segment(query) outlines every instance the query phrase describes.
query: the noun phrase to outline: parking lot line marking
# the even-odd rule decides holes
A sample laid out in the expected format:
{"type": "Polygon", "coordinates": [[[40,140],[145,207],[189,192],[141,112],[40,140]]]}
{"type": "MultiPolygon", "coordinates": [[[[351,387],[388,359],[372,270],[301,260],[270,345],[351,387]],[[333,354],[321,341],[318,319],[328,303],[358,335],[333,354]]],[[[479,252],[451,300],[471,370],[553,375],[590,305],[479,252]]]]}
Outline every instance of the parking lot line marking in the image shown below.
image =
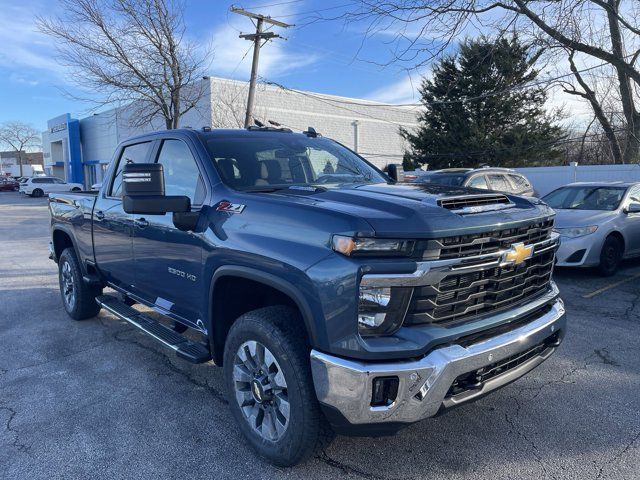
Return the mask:
{"type": "Polygon", "coordinates": [[[582,298],[589,299],[599,294],[611,289],[640,277],[640,273],[632,276],[613,283],[582,296],[582,298]]]}

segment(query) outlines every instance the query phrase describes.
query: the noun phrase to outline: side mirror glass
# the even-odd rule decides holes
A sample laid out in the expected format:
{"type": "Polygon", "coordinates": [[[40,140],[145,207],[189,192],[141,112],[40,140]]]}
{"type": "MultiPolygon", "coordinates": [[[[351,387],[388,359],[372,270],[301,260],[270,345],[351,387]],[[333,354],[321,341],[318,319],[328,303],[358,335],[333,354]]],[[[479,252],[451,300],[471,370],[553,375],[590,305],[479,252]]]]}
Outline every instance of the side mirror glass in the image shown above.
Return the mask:
{"type": "Polygon", "coordinates": [[[624,209],[625,213],[640,213],[640,203],[631,203],[624,209]]]}
{"type": "Polygon", "coordinates": [[[137,164],[129,163],[124,166],[123,173],[123,210],[130,214],[146,214],[163,215],[168,212],[181,213],[189,212],[191,209],[190,198],[186,196],[165,196],[165,190],[163,168],[162,164],[150,163],[137,164]]]}
{"type": "Polygon", "coordinates": [[[390,177],[397,182],[403,182],[404,180],[404,172],[403,168],[401,164],[390,164],[389,163],[387,172],[390,177]]]}

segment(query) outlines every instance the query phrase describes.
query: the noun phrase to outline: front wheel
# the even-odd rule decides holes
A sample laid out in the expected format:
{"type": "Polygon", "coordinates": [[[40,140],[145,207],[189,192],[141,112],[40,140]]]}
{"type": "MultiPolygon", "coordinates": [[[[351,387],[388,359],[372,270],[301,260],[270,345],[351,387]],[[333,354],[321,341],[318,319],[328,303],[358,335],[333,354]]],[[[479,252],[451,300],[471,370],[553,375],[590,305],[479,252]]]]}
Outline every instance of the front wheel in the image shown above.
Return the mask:
{"type": "Polygon", "coordinates": [[[32,197],[42,197],[44,194],[43,190],[37,188],[33,190],[31,194],[32,197]]]}
{"type": "Polygon", "coordinates": [[[231,411],[243,434],[258,454],[278,466],[291,466],[305,460],[316,450],[329,443],[332,437],[332,433],[321,412],[315,393],[312,380],[308,347],[305,341],[306,335],[295,312],[288,308],[275,306],[260,309],[243,314],[233,325],[229,333],[224,350],[224,379],[231,411]]]}
{"type": "Polygon", "coordinates": [[[96,316],[101,308],[96,301],[96,297],[102,293],[102,288],[90,285],[84,282],[78,261],[75,252],[72,248],[67,248],[61,254],[58,262],[59,270],[59,282],[61,295],[64,307],[68,315],[75,320],[82,320],[96,316]]]}
{"type": "Polygon", "coordinates": [[[598,268],[599,273],[603,276],[611,276],[615,274],[619,266],[623,253],[623,248],[619,239],[613,236],[609,236],[605,241],[602,248],[600,256],[600,262],[598,268]]]}
{"type": "Polygon", "coordinates": [[[78,187],[75,187],[70,190],[73,192],[79,192],[82,190],[78,187]]]}

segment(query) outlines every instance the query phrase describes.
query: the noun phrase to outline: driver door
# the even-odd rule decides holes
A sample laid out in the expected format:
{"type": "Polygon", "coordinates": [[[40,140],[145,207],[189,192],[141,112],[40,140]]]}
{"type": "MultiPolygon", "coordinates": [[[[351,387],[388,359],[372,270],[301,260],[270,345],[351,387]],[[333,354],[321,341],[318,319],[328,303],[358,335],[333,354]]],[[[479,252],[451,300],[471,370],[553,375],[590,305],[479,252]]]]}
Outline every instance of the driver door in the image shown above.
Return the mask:
{"type": "MultiPolygon", "coordinates": [[[[135,272],[135,290],[137,295],[163,312],[186,323],[196,324],[198,319],[203,319],[204,313],[199,311],[202,302],[200,297],[205,288],[206,280],[203,275],[202,257],[204,244],[201,236],[197,233],[178,230],[174,225],[172,213],[161,215],[135,214],[133,219],[134,229],[133,248],[135,272]]],[[[163,139],[153,161],[164,165],[165,195],[184,195],[190,198],[193,212],[200,210],[206,197],[205,181],[192,151],[187,143],[180,139],[163,139]]]]}

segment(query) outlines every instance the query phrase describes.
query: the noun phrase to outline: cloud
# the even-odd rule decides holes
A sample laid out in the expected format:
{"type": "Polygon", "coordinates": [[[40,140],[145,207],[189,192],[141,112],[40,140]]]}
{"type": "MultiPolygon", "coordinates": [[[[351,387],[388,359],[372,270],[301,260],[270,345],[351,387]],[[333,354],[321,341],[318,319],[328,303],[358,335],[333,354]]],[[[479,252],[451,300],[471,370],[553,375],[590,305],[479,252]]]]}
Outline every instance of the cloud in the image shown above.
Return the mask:
{"type": "Polygon", "coordinates": [[[388,85],[381,87],[366,95],[365,98],[371,100],[386,103],[400,104],[407,103],[418,103],[420,100],[420,95],[418,89],[424,75],[429,76],[431,72],[428,72],[423,75],[416,73],[410,73],[406,72],[402,78],[388,85]]]}
{"type": "Polygon", "coordinates": [[[21,4],[15,5],[4,5],[0,12],[0,44],[3,48],[0,52],[0,65],[11,70],[21,70],[22,73],[16,75],[13,80],[20,83],[29,83],[35,81],[29,76],[37,74],[39,78],[50,75],[54,76],[57,81],[65,78],[65,68],[55,61],[54,48],[49,38],[37,31],[35,24],[35,12],[39,10],[39,5],[34,5],[30,8],[26,8],[21,4]]]}
{"type": "MultiPolygon", "coordinates": [[[[238,37],[242,33],[254,33],[254,27],[249,18],[231,13],[227,17],[227,21],[214,30],[210,36],[213,49],[212,74],[240,79],[247,79],[250,75],[253,51],[252,42],[238,37]]],[[[281,76],[293,71],[310,66],[322,58],[321,54],[295,53],[287,50],[287,44],[284,38],[276,39],[267,43],[260,51],[259,75],[264,77],[281,76]]],[[[273,18],[286,17],[295,13],[291,4],[276,7],[269,9],[269,13],[273,18]]],[[[287,30],[274,26],[273,31],[287,37],[287,30]]]]}

